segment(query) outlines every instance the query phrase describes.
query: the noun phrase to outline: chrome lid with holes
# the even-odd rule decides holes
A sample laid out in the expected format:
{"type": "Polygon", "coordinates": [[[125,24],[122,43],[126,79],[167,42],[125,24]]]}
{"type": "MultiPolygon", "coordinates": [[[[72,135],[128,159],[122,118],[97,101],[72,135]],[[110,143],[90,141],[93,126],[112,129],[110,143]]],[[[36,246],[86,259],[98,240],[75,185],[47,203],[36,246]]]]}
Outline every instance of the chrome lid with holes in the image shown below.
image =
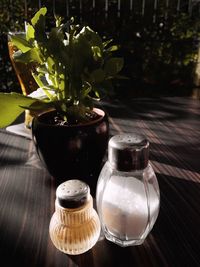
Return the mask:
{"type": "Polygon", "coordinates": [[[77,208],[82,206],[88,202],[90,195],[90,190],[88,185],[82,181],[74,179],[75,180],[69,180],[59,185],[56,191],[56,195],[59,205],[65,208],[77,208]]]}
{"type": "Polygon", "coordinates": [[[108,152],[108,159],[113,169],[115,169],[121,171],[129,171],[140,170],[146,168],[148,164],[149,154],[149,143],[145,136],[136,134],[123,134],[121,135],[116,135],[112,137],[109,141],[108,152]]]}

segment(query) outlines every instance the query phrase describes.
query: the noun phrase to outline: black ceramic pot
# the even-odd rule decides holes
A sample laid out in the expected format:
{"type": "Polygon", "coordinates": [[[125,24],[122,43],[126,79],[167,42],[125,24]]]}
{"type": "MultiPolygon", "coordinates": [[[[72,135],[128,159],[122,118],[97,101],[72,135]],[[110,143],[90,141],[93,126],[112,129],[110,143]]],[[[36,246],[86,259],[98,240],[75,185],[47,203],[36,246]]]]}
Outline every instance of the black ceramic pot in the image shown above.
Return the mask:
{"type": "MultiPolygon", "coordinates": [[[[50,112],[43,113],[33,120],[32,129],[33,138],[39,157],[46,167],[49,172],[55,179],[58,184],[69,179],[75,178],[83,180],[93,187],[96,182],[103,163],[103,159],[107,148],[109,135],[109,128],[108,119],[104,111],[100,109],[95,109],[93,110],[101,116],[97,120],[83,125],[62,126],[47,124],[45,123],[46,119],[49,115],[50,112]]],[[[49,111],[52,112],[56,111],[49,111]]]]}

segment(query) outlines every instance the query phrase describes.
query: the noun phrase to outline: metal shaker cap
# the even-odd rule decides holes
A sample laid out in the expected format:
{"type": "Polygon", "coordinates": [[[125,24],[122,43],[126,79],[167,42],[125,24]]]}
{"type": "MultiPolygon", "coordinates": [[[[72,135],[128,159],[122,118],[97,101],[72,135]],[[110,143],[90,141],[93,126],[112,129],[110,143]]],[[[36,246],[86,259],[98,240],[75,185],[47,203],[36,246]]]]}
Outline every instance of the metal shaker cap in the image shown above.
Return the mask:
{"type": "Polygon", "coordinates": [[[129,171],[140,170],[146,168],[148,164],[149,154],[149,143],[145,136],[136,134],[123,134],[121,135],[116,135],[112,137],[109,141],[108,150],[108,159],[112,167],[113,168],[120,171],[129,171]]]}
{"type": "Polygon", "coordinates": [[[73,180],[69,180],[59,185],[56,191],[56,195],[59,205],[65,208],[77,208],[82,206],[88,202],[90,195],[90,189],[88,185],[82,181],[74,179],[73,180]]]}

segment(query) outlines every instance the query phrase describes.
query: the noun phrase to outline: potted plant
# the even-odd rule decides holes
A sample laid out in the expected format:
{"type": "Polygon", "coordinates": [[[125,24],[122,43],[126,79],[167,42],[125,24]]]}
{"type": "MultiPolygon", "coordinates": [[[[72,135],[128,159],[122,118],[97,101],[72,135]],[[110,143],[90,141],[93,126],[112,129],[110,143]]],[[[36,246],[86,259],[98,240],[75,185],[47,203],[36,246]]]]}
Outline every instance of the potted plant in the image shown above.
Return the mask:
{"type": "Polygon", "coordinates": [[[55,17],[56,25],[47,33],[45,29],[45,18],[47,10],[44,6],[35,15],[31,20],[31,23],[27,23],[25,34],[21,36],[12,36],[13,45],[18,49],[14,54],[14,60],[26,63],[34,62],[35,69],[32,74],[39,87],[42,92],[42,97],[27,96],[15,93],[0,93],[0,127],[4,127],[10,124],[26,109],[43,113],[34,118],[32,126],[33,139],[40,157],[45,164],[50,173],[60,182],[69,178],[75,178],[88,179],[98,173],[107,146],[108,136],[108,121],[105,112],[101,109],[94,108],[95,104],[112,86],[111,80],[117,76],[123,66],[123,58],[113,57],[113,52],[119,48],[115,45],[111,45],[111,40],[103,42],[102,38],[95,32],[87,26],[81,27],[75,24],[72,19],[63,25],[61,17],[55,17]]]}

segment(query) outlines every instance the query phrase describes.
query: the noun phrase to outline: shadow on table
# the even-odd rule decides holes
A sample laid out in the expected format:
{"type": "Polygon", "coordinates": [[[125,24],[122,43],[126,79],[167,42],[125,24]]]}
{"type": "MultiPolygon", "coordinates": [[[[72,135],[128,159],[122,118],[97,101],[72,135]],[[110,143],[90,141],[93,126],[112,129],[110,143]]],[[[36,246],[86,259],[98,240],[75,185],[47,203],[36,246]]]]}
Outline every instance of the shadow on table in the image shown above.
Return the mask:
{"type": "Polygon", "coordinates": [[[171,176],[157,174],[161,195],[161,204],[159,216],[152,233],[154,237],[157,247],[167,261],[169,266],[200,266],[199,242],[200,238],[200,233],[199,229],[200,221],[200,212],[199,208],[200,196],[200,181],[198,182],[188,181],[171,176]]]}
{"type": "Polygon", "coordinates": [[[177,172],[177,169],[179,169],[179,175],[183,174],[183,176],[189,176],[187,180],[191,179],[190,175],[193,172],[195,176],[199,173],[199,178],[200,176],[199,158],[200,152],[200,143],[188,143],[170,145],[168,143],[167,145],[163,144],[159,144],[151,142],[150,145],[150,160],[157,161],[155,162],[159,163],[159,167],[162,171],[163,170],[171,172],[177,172]]]}
{"type": "Polygon", "coordinates": [[[122,102],[118,100],[107,102],[103,104],[108,112],[112,116],[110,117],[126,118],[139,119],[152,120],[152,118],[156,119],[171,120],[197,118],[199,118],[200,114],[200,107],[199,102],[190,98],[183,98],[177,97],[171,98],[161,97],[159,98],[142,98],[128,99],[122,102]]]}

